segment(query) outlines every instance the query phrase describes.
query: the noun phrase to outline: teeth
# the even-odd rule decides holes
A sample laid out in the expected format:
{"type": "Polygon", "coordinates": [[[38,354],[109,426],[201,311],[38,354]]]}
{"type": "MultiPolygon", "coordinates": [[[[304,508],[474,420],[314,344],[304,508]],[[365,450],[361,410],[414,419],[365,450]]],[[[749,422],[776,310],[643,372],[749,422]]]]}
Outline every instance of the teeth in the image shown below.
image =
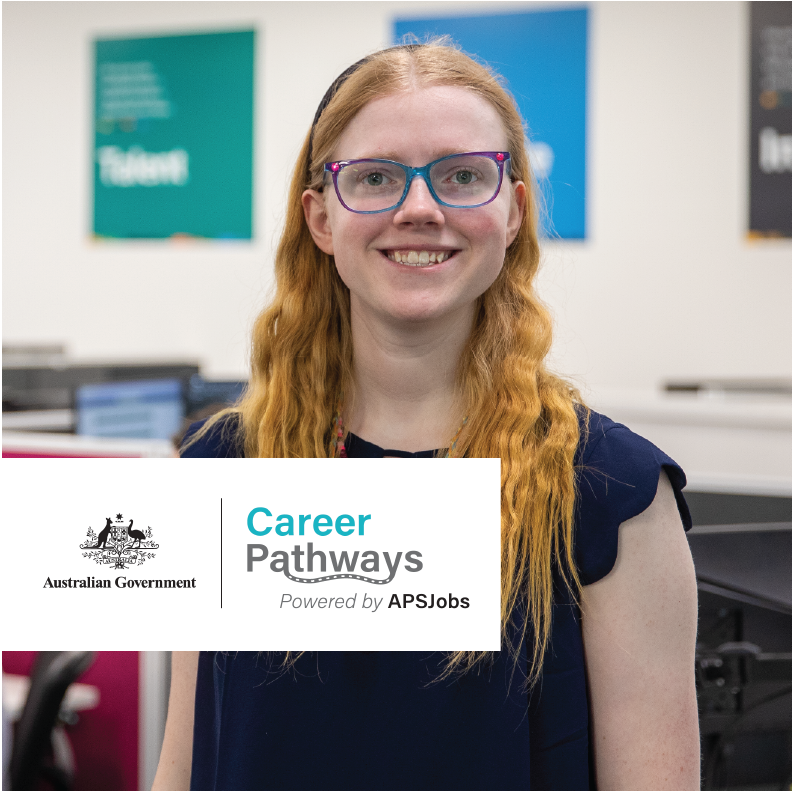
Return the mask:
{"type": "Polygon", "coordinates": [[[387,254],[390,260],[400,263],[415,266],[425,266],[435,263],[441,263],[448,259],[452,254],[451,252],[436,252],[409,250],[411,251],[389,251],[387,254]]]}

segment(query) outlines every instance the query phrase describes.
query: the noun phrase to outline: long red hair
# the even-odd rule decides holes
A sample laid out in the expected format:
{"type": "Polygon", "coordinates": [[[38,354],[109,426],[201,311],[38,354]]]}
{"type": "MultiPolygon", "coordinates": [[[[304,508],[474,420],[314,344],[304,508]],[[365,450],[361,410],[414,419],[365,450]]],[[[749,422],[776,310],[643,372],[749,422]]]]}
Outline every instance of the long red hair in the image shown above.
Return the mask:
{"type": "MultiPolygon", "coordinates": [[[[338,137],[363,106],[376,97],[433,85],[460,86],[488,100],[502,119],[511,155],[512,177],[528,186],[524,219],[515,241],[507,248],[502,270],[492,286],[479,298],[473,330],[459,362],[457,378],[459,401],[469,420],[454,455],[501,458],[502,472],[502,539],[501,618],[505,649],[517,656],[527,638],[530,644],[529,683],[537,678],[550,636],[554,564],[576,595],[580,586],[571,551],[575,494],[574,457],[580,434],[578,414],[586,414],[576,389],[546,369],[545,361],[551,346],[551,317],[535,292],[534,283],[540,260],[537,205],[522,121],[513,100],[494,73],[452,46],[434,42],[417,47],[388,49],[373,55],[344,82],[304,142],[296,163],[288,197],[285,226],[275,258],[276,295],[258,318],[253,329],[251,382],[245,397],[231,411],[240,415],[246,457],[331,457],[331,426],[339,396],[352,380],[352,358],[349,292],[337,273],[333,258],[316,247],[305,220],[301,200],[305,188],[323,189],[323,163],[330,160],[338,137]],[[514,639],[507,628],[519,611],[522,628],[514,639]]],[[[476,651],[450,654],[446,672],[465,671],[487,656],[476,651]]]]}

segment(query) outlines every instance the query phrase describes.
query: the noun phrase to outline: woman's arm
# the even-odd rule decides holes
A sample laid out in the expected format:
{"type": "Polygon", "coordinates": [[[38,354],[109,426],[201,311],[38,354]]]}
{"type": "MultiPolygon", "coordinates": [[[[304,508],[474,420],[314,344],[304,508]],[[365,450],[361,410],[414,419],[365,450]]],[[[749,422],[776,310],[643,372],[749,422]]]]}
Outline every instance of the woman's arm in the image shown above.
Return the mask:
{"type": "Polygon", "coordinates": [[[188,791],[190,786],[196,682],[199,652],[172,652],[171,684],[167,719],[162,750],[152,791],[188,791]]]}
{"type": "Polygon", "coordinates": [[[699,738],[694,666],[697,619],[697,592],[693,563],[670,483],[662,472],[655,499],[648,510],[620,525],[616,565],[606,577],[582,590],[583,634],[591,704],[595,767],[599,791],[697,791],[700,787],[699,738]]]}

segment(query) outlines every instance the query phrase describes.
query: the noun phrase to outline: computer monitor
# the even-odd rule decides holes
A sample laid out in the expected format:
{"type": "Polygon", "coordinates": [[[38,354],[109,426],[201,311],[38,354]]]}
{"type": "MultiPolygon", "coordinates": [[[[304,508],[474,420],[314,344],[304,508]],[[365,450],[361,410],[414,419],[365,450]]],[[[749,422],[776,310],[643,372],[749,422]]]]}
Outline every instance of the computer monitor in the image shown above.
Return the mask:
{"type": "Polygon", "coordinates": [[[238,401],[247,385],[247,381],[237,380],[206,380],[199,374],[194,374],[189,379],[186,393],[187,411],[188,415],[193,415],[212,405],[230,405],[238,401]]]}
{"type": "Polygon", "coordinates": [[[86,436],[128,438],[168,439],[180,430],[185,412],[181,381],[177,379],[162,379],[104,383],[83,385],[76,389],[75,399],[77,434],[86,436]]]}

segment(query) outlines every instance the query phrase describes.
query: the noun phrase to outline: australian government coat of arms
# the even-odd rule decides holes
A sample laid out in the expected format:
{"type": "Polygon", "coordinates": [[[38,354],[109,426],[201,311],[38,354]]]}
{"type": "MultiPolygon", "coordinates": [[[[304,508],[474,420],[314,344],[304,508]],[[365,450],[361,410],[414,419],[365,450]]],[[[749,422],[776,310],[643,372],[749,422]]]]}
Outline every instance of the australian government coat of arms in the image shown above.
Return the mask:
{"type": "Polygon", "coordinates": [[[122,514],[118,513],[115,519],[106,516],[106,525],[97,533],[89,526],[86,539],[80,546],[83,551],[83,556],[92,560],[101,565],[108,565],[115,569],[123,569],[133,566],[141,566],[146,560],[156,557],[153,551],[160,547],[154,542],[152,528],[148,525],[145,531],[133,527],[134,520],[130,519],[127,525],[122,514]]]}

